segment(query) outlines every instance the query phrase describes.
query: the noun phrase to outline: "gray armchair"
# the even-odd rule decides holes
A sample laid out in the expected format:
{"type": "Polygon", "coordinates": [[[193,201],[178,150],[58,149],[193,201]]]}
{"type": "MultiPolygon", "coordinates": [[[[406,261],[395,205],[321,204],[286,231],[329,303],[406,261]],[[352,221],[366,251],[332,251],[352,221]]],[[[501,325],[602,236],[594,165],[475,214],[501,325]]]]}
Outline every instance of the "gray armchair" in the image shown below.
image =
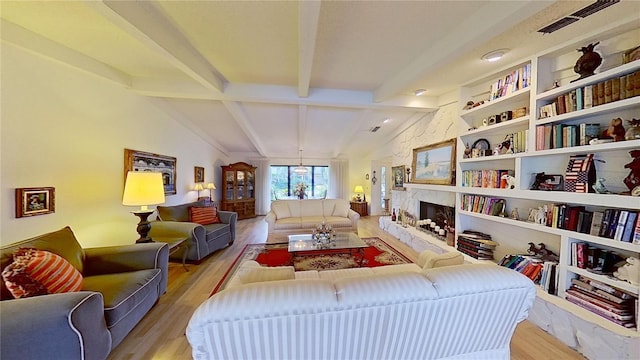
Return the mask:
{"type": "Polygon", "coordinates": [[[185,251],[187,251],[186,258],[191,261],[198,262],[212,253],[227,246],[232,245],[235,239],[237,217],[237,213],[226,211],[218,211],[218,215],[222,223],[205,225],[189,222],[189,207],[203,207],[205,203],[201,201],[171,206],[158,206],[158,221],[153,221],[149,235],[153,238],[169,238],[182,237],[187,238],[187,246],[182,249],[171,256],[176,259],[182,259],[185,251]]]}
{"type": "Polygon", "coordinates": [[[2,319],[0,335],[0,358],[5,359],[21,358],[26,359],[54,358],[67,359],[105,359],[111,350],[117,346],[154,305],[167,288],[168,266],[168,245],[163,243],[153,243],[85,249],[81,248],[70,228],[66,227],[61,230],[9,245],[1,249],[1,265],[3,269],[13,261],[13,254],[19,247],[30,247],[51,252],[63,257],[83,275],[82,291],[14,299],[2,281],[1,285],[0,318],[2,319]]]}

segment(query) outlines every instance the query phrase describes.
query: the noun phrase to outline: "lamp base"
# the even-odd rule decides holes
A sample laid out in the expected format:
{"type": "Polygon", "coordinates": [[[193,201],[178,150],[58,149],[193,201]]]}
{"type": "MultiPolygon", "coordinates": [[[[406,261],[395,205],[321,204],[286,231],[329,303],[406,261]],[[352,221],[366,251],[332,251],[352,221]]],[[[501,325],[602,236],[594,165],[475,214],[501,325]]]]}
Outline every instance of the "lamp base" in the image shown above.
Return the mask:
{"type": "Polygon", "coordinates": [[[148,218],[155,210],[140,210],[136,211],[132,211],[132,213],[140,218],[140,222],[137,225],[136,229],[141,238],[136,240],[136,243],[144,243],[153,242],[152,238],[148,236],[148,234],[151,228],[151,224],[149,223],[148,218]]]}

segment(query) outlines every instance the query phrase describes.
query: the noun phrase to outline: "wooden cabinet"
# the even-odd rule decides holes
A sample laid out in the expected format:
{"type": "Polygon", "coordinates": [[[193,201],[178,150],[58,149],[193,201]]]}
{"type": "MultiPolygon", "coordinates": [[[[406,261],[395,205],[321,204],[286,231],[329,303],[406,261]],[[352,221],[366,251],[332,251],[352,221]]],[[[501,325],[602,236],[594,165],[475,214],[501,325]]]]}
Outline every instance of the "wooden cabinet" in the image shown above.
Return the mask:
{"type": "Polygon", "coordinates": [[[222,166],[222,177],[224,185],[221,202],[221,211],[232,211],[238,213],[238,219],[252,218],[256,216],[255,211],[255,174],[256,168],[249,164],[243,162],[239,162],[226,166],[222,166]]]}
{"type": "Polygon", "coordinates": [[[357,202],[350,202],[350,208],[360,214],[360,216],[368,216],[368,203],[363,201],[359,202],[355,201],[357,202]]]}

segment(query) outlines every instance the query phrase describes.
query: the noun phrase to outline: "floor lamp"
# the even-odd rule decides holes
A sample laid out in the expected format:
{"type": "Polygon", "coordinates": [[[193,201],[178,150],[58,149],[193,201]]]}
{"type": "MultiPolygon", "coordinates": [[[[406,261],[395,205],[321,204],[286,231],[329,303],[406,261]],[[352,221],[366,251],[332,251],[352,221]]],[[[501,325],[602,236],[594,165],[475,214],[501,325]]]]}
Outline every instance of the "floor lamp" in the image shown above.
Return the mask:
{"type": "Polygon", "coordinates": [[[137,226],[137,231],[140,236],[136,243],[152,242],[153,240],[148,235],[151,228],[148,218],[156,209],[148,209],[148,205],[153,205],[165,203],[163,178],[161,173],[157,172],[145,172],[129,171],[126,178],[122,204],[126,206],[140,206],[139,210],[132,211],[132,213],[141,219],[137,226]]]}

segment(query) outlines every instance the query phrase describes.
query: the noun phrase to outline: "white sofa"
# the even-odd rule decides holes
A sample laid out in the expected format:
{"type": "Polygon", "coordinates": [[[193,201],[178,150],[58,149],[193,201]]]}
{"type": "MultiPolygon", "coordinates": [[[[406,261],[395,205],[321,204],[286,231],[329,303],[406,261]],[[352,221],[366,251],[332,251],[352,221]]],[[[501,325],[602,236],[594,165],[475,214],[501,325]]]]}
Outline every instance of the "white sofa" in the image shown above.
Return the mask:
{"type": "Polygon", "coordinates": [[[356,212],[350,209],[350,205],[348,201],[343,199],[310,199],[306,200],[278,200],[272,201],[270,210],[264,219],[268,224],[268,230],[269,234],[278,233],[291,233],[302,230],[310,230],[322,223],[332,226],[335,230],[342,231],[357,231],[357,225],[360,215],[356,212]]]}
{"type": "MultiPolygon", "coordinates": [[[[368,269],[352,269],[309,273],[310,279],[295,274],[295,280],[263,281],[279,277],[272,274],[257,280],[264,268],[253,272],[255,278],[243,285],[229,287],[211,297],[194,311],[186,331],[194,359],[486,359],[510,359],[510,339],[517,324],[526,318],[535,298],[535,286],[527,277],[508,269],[491,265],[468,265],[443,267],[424,270],[415,264],[407,264],[368,269]]],[[[292,275],[284,273],[279,276],[286,278],[292,275]]]]}

